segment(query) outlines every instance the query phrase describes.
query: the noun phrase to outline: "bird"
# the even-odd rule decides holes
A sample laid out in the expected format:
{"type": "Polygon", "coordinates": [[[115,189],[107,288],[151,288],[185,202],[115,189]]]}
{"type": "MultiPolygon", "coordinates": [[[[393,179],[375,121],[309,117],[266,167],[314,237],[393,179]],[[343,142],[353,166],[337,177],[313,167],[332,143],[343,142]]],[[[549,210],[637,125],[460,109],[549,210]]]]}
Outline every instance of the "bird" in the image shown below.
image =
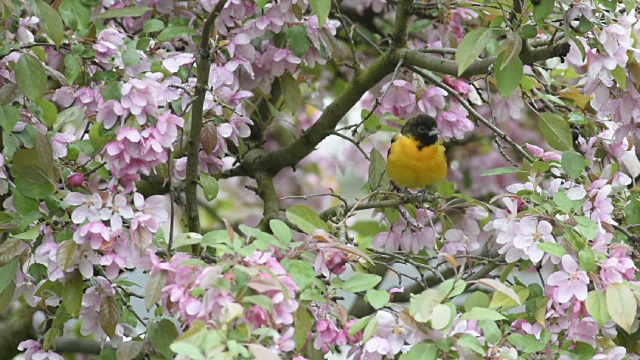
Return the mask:
{"type": "Polygon", "coordinates": [[[387,174],[392,183],[401,190],[421,190],[425,191],[428,186],[436,184],[444,180],[447,174],[448,167],[443,140],[440,136],[441,132],[437,128],[436,119],[424,113],[408,120],[399,133],[393,136],[387,157],[387,174]]]}

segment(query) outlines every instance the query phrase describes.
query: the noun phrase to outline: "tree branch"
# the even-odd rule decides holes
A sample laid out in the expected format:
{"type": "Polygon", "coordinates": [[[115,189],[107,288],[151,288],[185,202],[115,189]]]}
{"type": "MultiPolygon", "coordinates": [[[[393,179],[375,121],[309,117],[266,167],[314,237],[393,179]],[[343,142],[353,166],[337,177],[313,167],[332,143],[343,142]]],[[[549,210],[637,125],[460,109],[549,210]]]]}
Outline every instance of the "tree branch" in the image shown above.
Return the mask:
{"type": "Polygon", "coordinates": [[[187,162],[185,188],[186,206],[186,214],[189,231],[199,233],[200,229],[199,215],[197,198],[198,162],[199,160],[198,155],[200,147],[200,137],[203,121],[203,107],[209,81],[209,72],[211,61],[210,39],[215,20],[224,7],[227,0],[220,0],[205,21],[196,59],[198,74],[192,113],[190,133],[188,144],[187,162]]]}
{"type": "Polygon", "coordinates": [[[407,47],[408,32],[409,18],[412,12],[412,0],[400,0],[397,7],[396,12],[396,16],[394,24],[394,30],[391,37],[392,41],[391,47],[394,49],[399,49],[407,47]]]}
{"type": "MultiPolygon", "coordinates": [[[[458,65],[456,61],[442,58],[416,50],[404,50],[404,58],[405,64],[431,71],[450,75],[457,76],[458,72],[458,65]]],[[[533,49],[528,45],[523,46],[520,57],[524,65],[530,65],[536,62],[549,59],[555,57],[565,57],[571,46],[567,43],[559,43],[552,46],[537,48],[533,49]]],[[[468,78],[472,76],[486,74],[491,66],[495,63],[497,56],[492,56],[487,58],[478,60],[470,65],[461,77],[468,78]]]]}
{"type": "MultiPolygon", "coordinates": [[[[366,92],[394,70],[396,64],[400,58],[396,52],[389,51],[377,59],[370,67],[354,77],[347,87],[331,104],[327,106],[318,120],[296,140],[284,148],[265,154],[259,154],[253,158],[257,165],[268,174],[276,175],[282,168],[293,166],[312,152],[320,142],[333,133],[336,126],[346,114],[361,98],[366,92]]],[[[246,164],[249,151],[242,162],[246,164]]]]}

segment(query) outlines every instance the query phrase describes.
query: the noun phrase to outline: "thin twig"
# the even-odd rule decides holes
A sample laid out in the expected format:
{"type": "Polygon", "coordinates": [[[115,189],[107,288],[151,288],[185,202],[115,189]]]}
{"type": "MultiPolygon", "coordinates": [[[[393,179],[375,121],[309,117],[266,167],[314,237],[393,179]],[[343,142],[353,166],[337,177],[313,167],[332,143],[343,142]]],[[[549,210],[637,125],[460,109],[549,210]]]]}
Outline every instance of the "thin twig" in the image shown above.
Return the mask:
{"type": "Polygon", "coordinates": [[[368,155],[362,148],[358,142],[351,138],[347,136],[336,131],[335,131],[331,134],[341,138],[348,141],[354,145],[369,162],[370,159],[368,155]]]}

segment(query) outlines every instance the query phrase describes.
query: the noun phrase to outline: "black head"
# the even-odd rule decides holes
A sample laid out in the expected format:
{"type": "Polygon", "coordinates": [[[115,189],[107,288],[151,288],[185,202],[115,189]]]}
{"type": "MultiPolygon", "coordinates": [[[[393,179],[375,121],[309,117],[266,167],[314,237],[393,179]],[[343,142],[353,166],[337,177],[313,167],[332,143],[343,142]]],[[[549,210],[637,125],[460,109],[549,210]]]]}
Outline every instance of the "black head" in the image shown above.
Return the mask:
{"type": "Polygon", "coordinates": [[[412,137],[420,141],[422,145],[427,146],[434,144],[438,141],[438,136],[440,133],[437,128],[436,120],[432,117],[427,115],[421,114],[407,121],[401,132],[403,135],[412,137]]]}

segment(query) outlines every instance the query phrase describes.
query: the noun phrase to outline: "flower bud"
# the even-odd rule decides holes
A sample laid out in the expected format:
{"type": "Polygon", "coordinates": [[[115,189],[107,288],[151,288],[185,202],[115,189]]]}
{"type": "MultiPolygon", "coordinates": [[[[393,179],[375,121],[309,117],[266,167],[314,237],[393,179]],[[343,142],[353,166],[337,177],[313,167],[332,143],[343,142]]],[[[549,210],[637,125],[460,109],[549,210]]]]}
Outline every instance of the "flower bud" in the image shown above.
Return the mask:
{"type": "Polygon", "coordinates": [[[84,175],[80,173],[72,173],[67,179],[69,186],[75,188],[80,187],[83,185],[85,178],[84,180],[84,175]]]}

